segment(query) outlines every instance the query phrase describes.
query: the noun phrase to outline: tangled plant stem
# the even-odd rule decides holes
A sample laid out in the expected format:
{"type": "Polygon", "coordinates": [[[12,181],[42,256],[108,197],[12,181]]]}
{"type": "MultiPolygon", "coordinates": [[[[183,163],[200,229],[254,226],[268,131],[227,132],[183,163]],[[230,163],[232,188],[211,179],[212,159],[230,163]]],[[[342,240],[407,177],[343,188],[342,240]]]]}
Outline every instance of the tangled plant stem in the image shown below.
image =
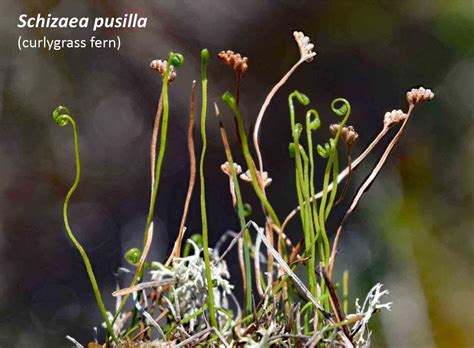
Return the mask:
{"type": "Polygon", "coordinates": [[[85,250],[75,237],[69,224],[68,213],[69,201],[77,188],[79,183],[81,172],[81,167],[79,150],[77,129],[75,121],[70,115],[69,110],[64,107],[60,106],[54,110],[53,117],[58,126],[63,127],[70,123],[72,125],[74,138],[75,161],[76,169],[76,174],[74,182],[66,196],[63,207],[63,215],[64,223],[68,236],[80,254],[82,258],[97,302],[108,331],[114,342],[118,343],[117,337],[115,335],[104,305],[100,290],[97,282],[89,259],[85,250]]]}

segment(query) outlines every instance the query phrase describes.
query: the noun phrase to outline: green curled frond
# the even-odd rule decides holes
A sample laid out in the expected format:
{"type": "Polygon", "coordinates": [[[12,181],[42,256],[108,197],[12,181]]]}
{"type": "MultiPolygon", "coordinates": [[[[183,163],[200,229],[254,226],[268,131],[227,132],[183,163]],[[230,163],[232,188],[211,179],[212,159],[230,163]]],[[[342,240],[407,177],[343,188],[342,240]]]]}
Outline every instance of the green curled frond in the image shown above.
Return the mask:
{"type": "Polygon", "coordinates": [[[249,204],[248,203],[244,203],[243,205],[244,211],[244,215],[246,218],[251,216],[252,212],[252,206],[249,204]]]}
{"type": "Polygon", "coordinates": [[[55,122],[56,122],[58,126],[62,127],[66,126],[69,122],[69,118],[71,118],[70,112],[68,108],[60,105],[53,111],[52,116],[55,122]]]}
{"type": "Polygon", "coordinates": [[[170,60],[171,64],[172,65],[176,68],[179,68],[182,64],[183,66],[184,60],[184,56],[179,53],[172,53],[172,56],[170,60]]]}
{"type": "Polygon", "coordinates": [[[336,143],[334,139],[330,137],[329,142],[330,143],[326,143],[325,142],[324,147],[320,145],[317,145],[317,151],[319,155],[323,158],[327,158],[335,151],[336,147],[336,143]]]}
{"type": "Polygon", "coordinates": [[[315,109],[311,109],[307,111],[306,116],[306,127],[312,131],[314,131],[318,129],[320,127],[321,123],[320,118],[318,113],[315,109]]]}
{"type": "Polygon", "coordinates": [[[138,265],[140,259],[142,255],[142,251],[137,248],[132,248],[125,253],[124,257],[127,262],[131,265],[134,266],[138,265]]]}
{"type": "Polygon", "coordinates": [[[317,146],[317,151],[320,156],[324,158],[328,158],[336,149],[337,144],[340,137],[341,132],[350,115],[351,111],[351,107],[350,102],[343,98],[337,98],[332,101],[331,106],[332,111],[338,116],[345,118],[339,123],[339,128],[334,138],[330,138],[328,143],[324,144],[324,147],[320,145],[317,146]]]}
{"type": "Polygon", "coordinates": [[[289,105],[290,117],[292,132],[295,126],[295,118],[294,103],[294,99],[296,99],[301,105],[306,106],[308,105],[310,101],[309,98],[305,95],[296,90],[289,94],[288,101],[289,105]]]}
{"type": "Polygon", "coordinates": [[[200,247],[202,248],[203,246],[203,241],[202,234],[196,234],[198,233],[194,234],[189,238],[192,240],[200,247]]]}
{"type": "Polygon", "coordinates": [[[296,90],[289,95],[289,100],[291,100],[291,101],[296,98],[296,99],[301,105],[306,106],[308,105],[310,101],[308,97],[304,94],[296,90]]]}
{"type": "Polygon", "coordinates": [[[332,111],[337,115],[342,117],[348,115],[351,111],[351,107],[350,102],[343,98],[337,98],[332,101],[331,106],[332,111]],[[337,106],[336,103],[342,103],[342,105],[337,106]]]}
{"type": "Polygon", "coordinates": [[[222,95],[222,99],[233,111],[236,110],[236,101],[233,95],[228,91],[227,91],[222,95]]]}
{"type": "Polygon", "coordinates": [[[297,139],[299,139],[300,138],[303,131],[303,127],[301,123],[296,123],[294,128],[292,132],[293,137],[297,139]]]}

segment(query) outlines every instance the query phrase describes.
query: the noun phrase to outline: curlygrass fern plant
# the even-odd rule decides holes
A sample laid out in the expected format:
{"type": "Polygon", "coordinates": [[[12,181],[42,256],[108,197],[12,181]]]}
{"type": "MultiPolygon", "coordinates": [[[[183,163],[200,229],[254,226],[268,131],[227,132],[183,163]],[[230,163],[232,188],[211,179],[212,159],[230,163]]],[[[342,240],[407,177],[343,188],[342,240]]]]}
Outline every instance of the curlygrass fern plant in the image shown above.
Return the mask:
{"type": "MultiPolygon", "coordinates": [[[[294,36],[300,51],[300,59],[269,93],[257,117],[253,138],[256,161],[253,155],[238,104],[241,78],[248,69],[248,58],[229,50],[220,52],[218,57],[233,69],[236,75],[235,96],[226,91],[221,98],[235,121],[241,151],[248,169],[244,172],[241,166],[234,162],[235,152],[231,147],[218,105],[214,104],[225,155],[221,169],[229,178],[230,201],[236,210],[241,232],[224,233],[214,248],[209,247],[204,168],[207,146],[206,133],[208,94],[207,66],[210,54],[207,49],[201,50],[201,106],[200,129],[202,147],[199,164],[201,233],[192,235],[181,248],[197,169],[193,136],[196,82],[192,83],[188,137],[188,146],[190,158],[190,179],[181,223],[172,252],[165,263],[146,261],[153,239],[153,220],[166,146],[168,123],[170,115],[169,86],[177,76],[176,70],[185,60],[179,53],[169,53],[168,61],[154,60],[150,66],[161,74],[163,81],[152,133],[151,150],[151,195],[142,248],[133,248],[124,254],[126,262],[135,269],[130,285],[114,292],[117,302],[115,313],[107,312],[87,254],[72,232],[68,219],[68,203],[78,185],[80,174],[79,148],[76,125],[67,108],[60,106],[53,111],[53,118],[60,127],[72,124],[76,162],[76,178],[65,200],[63,213],[66,232],[83,259],[106,328],[105,341],[107,345],[138,344],[167,347],[210,346],[286,347],[301,346],[309,347],[334,345],[366,347],[370,344],[369,321],[374,312],[382,308],[390,309],[391,303],[383,303],[381,297],[388,293],[379,283],[374,286],[361,307],[357,299],[354,313],[349,314],[349,276],[347,271],[343,272],[342,289],[337,287],[333,278],[338,245],[344,225],[363,195],[377,176],[404,130],[416,104],[433,98],[433,92],[422,87],[407,92],[408,111],[395,110],[384,115],[382,131],[353,162],[351,148],[359,136],[352,126],[345,126],[352,111],[349,101],[343,98],[335,98],[330,107],[341,122],[329,126],[333,137],[315,147],[321,140],[315,138],[323,122],[315,108],[305,109],[301,123],[297,118],[301,108],[309,108],[310,98],[296,90],[288,96],[290,130],[289,153],[295,164],[295,199],[299,205],[282,221],[265,193],[272,178],[264,169],[264,158],[259,147],[259,133],[266,108],[279,89],[301,63],[312,61],[316,54],[308,37],[297,31],[294,36]],[[332,212],[346,196],[351,174],[391,129],[398,126],[399,130],[389,143],[372,171],[358,189],[335,234],[328,229],[327,222],[332,212]],[[225,259],[234,245],[238,246],[239,262],[242,274],[243,301],[236,299],[225,259]],[[238,178],[250,183],[266,218],[259,223],[250,220],[251,209],[244,201],[238,178]],[[297,213],[301,221],[300,241],[294,244],[285,233],[297,213]],[[347,167],[340,171],[339,140],[347,146],[347,167]],[[324,177],[321,183],[315,182],[318,161],[315,154],[325,160],[324,177]],[[306,282],[298,277],[297,267],[305,267],[306,282]],[[345,183],[338,199],[338,184],[345,179],[345,183]],[[266,254],[261,251],[265,245],[266,254]]],[[[71,342],[79,346],[78,342],[68,336],[71,342]]]]}

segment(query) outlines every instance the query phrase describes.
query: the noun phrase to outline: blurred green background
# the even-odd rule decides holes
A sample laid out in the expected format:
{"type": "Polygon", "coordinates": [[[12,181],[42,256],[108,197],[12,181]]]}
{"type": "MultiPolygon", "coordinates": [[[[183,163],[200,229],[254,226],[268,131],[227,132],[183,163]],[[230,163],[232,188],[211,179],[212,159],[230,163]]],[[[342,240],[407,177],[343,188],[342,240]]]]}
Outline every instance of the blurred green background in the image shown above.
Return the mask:
{"type": "MultiPolygon", "coordinates": [[[[0,101],[0,347],[66,347],[66,333],[85,343],[93,338],[93,327],[101,322],[82,262],[64,234],[60,206],[73,179],[74,165],[70,129],[58,129],[49,115],[58,103],[68,106],[77,119],[83,163],[83,177],[70,209],[73,227],[89,253],[109,309],[114,306],[110,293],[116,286],[115,270],[124,263],[122,254],[131,247],[140,246],[149,196],[149,141],[160,85],[159,76],[147,67],[152,59],[165,58],[170,50],[181,52],[187,59],[172,87],[169,144],[155,222],[155,241],[150,258],[161,261],[169,252],[178,228],[188,180],[188,164],[186,148],[187,106],[191,81],[198,78],[200,48],[207,47],[211,52],[209,79],[211,102],[233,86],[233,73],[216,58],[219,50],[232,49],[248,57],[250,68],[242,83],[241,108],[250,129],[267,92],[299,57],[291,32],[301,30],[312,39],[318,53],[313,63],[303,65],[274,99],[263,122],[262,145],[266,166],[274,180],[268,194],[282,218],[295,206],[294,169],[286,151],[290,137],[286,96],[296,88],[307,94],[321,115],[324,128],[317,143],[325,142],[327,126],[336,120],[330,111],[330,102],[337,97],[348,98],[354,110],[350,120],[361,136],[353,152],[359,153],[381,129],[383,114],[393,109],[406,109],[405,91],[420,85],[433,89],[436,99],[418,107],[396,149],[343,232],[336,277],[346,268],[350,273],[351,302],[364,296],[377,280],[385,284],[394,303],[392,311],[375,315],[373,346],[377,347],[472,347],[474,343],[473,253],[474,131],[474,5],[472,1],[325,1],[291,0],[76,1],[0,0],[0,101]],[[126,30],[34,29],[17,29],[18,15],[39,13],[61,16],[118,16],[133,12],[148,17],[147,29],[126,30]],[[17,51],[18,35],[28,38],[87,39],[93,35],[103,38],[121,36],[121,51],[89,49],[17,51]]],[[[228,180],[218,169],[224,158],[215,121],[210,116],[208,158],[206,163],[211,245],[227,230],[239,228],[228,195],[228,180]]],[[[383,147],[355,174],[350,195],[366,176],[383,147]]],[[[190,232],[199,232],[199,205],[193,200],[188,226],[190,232]]],[[[344,211],[341,207],[330,222],[332,231],[336,227],[344,211]]],[[[259,207],[249,187],[244,192],[245,200],[259,207]]],[[[298,240],[298,224],[291,225],[290,236],[298,240]]]]}

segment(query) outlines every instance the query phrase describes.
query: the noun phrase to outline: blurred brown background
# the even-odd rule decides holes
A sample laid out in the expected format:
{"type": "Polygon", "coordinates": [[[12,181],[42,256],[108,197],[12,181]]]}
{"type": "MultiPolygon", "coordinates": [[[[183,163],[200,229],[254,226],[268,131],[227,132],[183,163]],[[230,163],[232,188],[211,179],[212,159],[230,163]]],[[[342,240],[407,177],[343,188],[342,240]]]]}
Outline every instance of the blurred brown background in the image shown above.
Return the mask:
{"type": "MultiPolygon", "coordinates": [[[[436,96],[432,102],[418,107],[405,133],[379,177],[348,224],[343,236],[337,274],[348,268],[350,275],[351,302],[364,295],[379,280],[390,290],[394,310],[376,315],[373,339],[375,347],[473,347],[473,238],[474,62],[474,6],[472,1],[314,1],[304,0],[228,1],[191,0],[177,1],[78,1],[0,0],[0,106],[0,347],[67,347],[66,333],[86,344],[101,321],[81,259],[64,234],[61,212],[63,199],[74,177],[74,161],[70,128],[59,129],[51,119],[51,112],[59,103],[69,107],[78,122],[83,175],[70,209],[73,228],[87,249],[109,309],[115,306],[110,294],[117,284],[113,272],[124,263],[122,254],[131,247],[141,245],[149,198],[149,143],[154,114],[161,84],[158,75],[147,67],[152,59],[165,58],[170,50],[184,54],[186,61],[171,89],[171,114],[168,149],[155,217],[155,241],[150,259],[161,260],[168,254],[178,228],[188,180],[188,165],[185,134],[187,123],[187,105],[191,80],[199,78],[199,50],[206,46],[212,54],[209,71],[210,103],[233,86],[233,73],[216,58],[221,49],[233,49],[249,57],[250,68],[242,83],[241,106],[249,129],[268,90],[299,57],[291,32],[301,30],[311,37],[318,53],[314,63],[303,65],[274,99],[263,122],[262,143],[266,165],[274,181],[268,192],[280,216],[285,216],[295,205],[293,165],[286,152],[290,137],[286,95],[296,88],[308,95],[322,117],[324,131],[318,132],[318,144],[327,138],[326,126],[335,121],[329,105],[335,97],[346,97],[354,109],[350,121],[361,134],[354,152],[358,153],[381,128],[384,112],[405,107],[405,91],[420,85],[434,89],[436,96]],[[17,29],[18,15],[39,13],[61,16],[118,16],[133,12],[148,17],[147,29],[132,30],[30,29],[17,29]],[[18,34],[28,38],[87,39],[94,35],[103,38],[121,35],[122,50],[74,49],[17,51],[18,34]]],[[[215,120],[210,112],[208,124],[209,145],[206,165],[211,245],[227,230],[239,228],[228,195],[228,180],[218,169],[224,158],[215,120]]],[[[195,198],[189,217],[189,232],[200,232],[199,209],[195,198]]],[[[351,194],[366,175],[379,154],[355,173],[351,194]]],[[[261,217],[249,186],[244,190],[245,200],[253,204],[256,221],[261,217]]],[[[290,235],[299,239],[297,224],[293,224],[290,235]]],[[[340,209],[331,222],[333,229],[341,217],[340,209]]],[[[318,161],[320,172],[324,162],[318,161]]]]}

